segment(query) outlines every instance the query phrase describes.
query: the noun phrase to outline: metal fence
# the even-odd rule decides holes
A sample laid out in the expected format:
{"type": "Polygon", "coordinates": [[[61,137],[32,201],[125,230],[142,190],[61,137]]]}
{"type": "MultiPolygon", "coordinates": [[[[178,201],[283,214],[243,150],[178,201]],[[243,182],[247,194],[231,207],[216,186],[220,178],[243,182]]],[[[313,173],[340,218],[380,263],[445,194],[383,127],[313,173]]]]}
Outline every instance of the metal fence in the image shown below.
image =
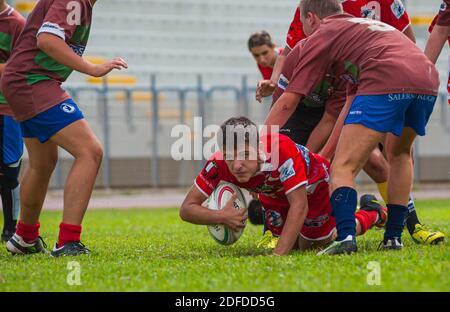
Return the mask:
{"type": "MultiPolygon", "coordinates": [[[[166,124],[167,132],[162,127],[166,122],[161,116],[162,101],[165,106],[169,102],[178,114],[174,124],[188,124],[195,117],[199,117],[203,120],[201,132],[208,123],[214,123],[218,124],[226,118],[233,115],[243,115],[248,116],[259,123],[263,121],[269,107],[268,102],[263,108],[253,100],[256,89],[249,86],[249,78],[245,76],[241,77],[240,86],[205,86],[202,76],[198,75],[195,83],[192,87],[158,86],[156,75],[152,75],[148,86],[129,87],[108,85],[106,78],[99,86],[65,87],[73,99],[83,107],[83,99],[87,94],[94,95],[93,105],[85,106],[86,119],[91,123],[95,125],[97,134],[101,139],[104,147],[104,157],[100,177],[97,186],[107,188],[116,186],[112,182],[112,160],[128,157],[113,154],[112,148],[119,138],[111,133],[113,129],[119,132],[119,136],[124,135],[126,131],[133,132],[137,127],[138,120],[143,114],[134,112],[137,106],[132,95],[137,92],[147,92],[150,96],[144,105],[150,113],[142,123],[147,127],[142,131],[149,132],[149,143],[148,154],[141,154],[140,160],[149,164],[148,169],[151,173],[148,180],[138,184],[144,186],[159,187],[169,184],[161,182],[161,168],[164,157],[167,158],[167,148],[163,152],[161,146],[168,143],[168,132],[171,126],[166,124]],[[118,105],[113,94],[123,93],[123,107],[118,105]],[[193,114],[187,118],[186,112],[188,106],[193,109],[193,114]],[[124,130],[116,130],[112,123],[120,124],[124,130]],[[220,101],[227,101],[227,106],[220,108],[220,101]],[[112,114],[112,108],[121,110],[118,114],[112,114]],[[161,100],[161,95],[171,98],[168,100],[161,100]],[[223,99],[227,94],[227,100],[223,99]]],[[[450,133],[450,118],[447,105],[446,94],[440,94],[436,108],[439,116],[433,120],[441,129],[445,129],[447,140],[450,133]]],[[[64,175],[61,163],[59,161],[52,184],[53,188],[63,188],[64,175]]],[[[138,146],[141,141],[139,135],[130,139],[125,139],[121,147],[115,150],[128,150],[133,154],[129,146],[138,146]]],[[[421,180],[421,154],[420,145],[416,144],[416,180],[421,180]]],[[[185,165],[180,165],[179,171],[187,170],[189,175],[194,171],[198,172],[204,163],[204,159],[187,169],[185,165]]],[[[184,174],[177,172],[170,176],[175,177],[172,186],[185,186],[188,182],[176,178],[184,174]]],[[[166,165],[165,173],[173,169],[175,165],[166,165]]],[[[132,163],[134,159],[130,158],[128,166],[132,163]]],[[[65,157],[65,161],[70,161],[70,157],[65,157]]],[[[450,159],[450,154],[446,156],[450,159]]]]}

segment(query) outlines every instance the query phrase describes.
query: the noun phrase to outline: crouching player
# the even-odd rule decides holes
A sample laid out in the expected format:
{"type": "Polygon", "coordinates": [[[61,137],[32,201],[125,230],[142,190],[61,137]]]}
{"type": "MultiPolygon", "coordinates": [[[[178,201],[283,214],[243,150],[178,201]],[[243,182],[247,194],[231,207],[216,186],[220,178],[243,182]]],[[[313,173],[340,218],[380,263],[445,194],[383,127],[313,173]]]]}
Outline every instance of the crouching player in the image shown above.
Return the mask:
{"type": "MultiPolygon", "coordinates": [[[[321,156],[311,153],[304,147],[296,144],[285,135],[275,133],[259,136],[257,126],[245,117],[230,118],[222,125],[218,135],[218,144],[221,150],[213,155],[196,179],[180,208],[180,216],[185,221],[199,225],[222,224],[234,230],[243,226],[241,222],[247,218],[246,211],[232,208],[233,197],[223,210],[215,211],[203,207],[202,203],[209,197],[220,181],[230,182],[251,192],[258,193],[266,215],[266,227],[279,238],[273,252],[276,255],[285,255],[293,249],[305,250],[314,247],[322,247],[335,239],[335,221],[331,214],[328,178],[329,162],[321,156]]],[[[380,206],[370,206],[355,213],[358,235],[363,234],[374,225],[382,226],[386,219],[386,210],[380,206]]]]}
{"type": "Polygon", "coordinates": [[[74,256],[90,252],[80,241],[82,220],[85,214],[102,158],[102,146],[84,118],[82,112],[61,87],[61,83],[65,81],[74,70],[90,75],[100,77],[115,69],[127,68],[126,63],[120,59],[114,59],[102,65],[93,65],[84,60],[82,56],[87,44],[91,25],[92,7],[97,0],[40,0],[29,16],[23,31],[2,75],[2,90],[13,112],[15,119],[20,122],[22,132],[29,157],[29,165],[22,180],[20,217],[15,235],[8,241],[6,247],[12,254],[28,254],[42,252],[47,252],[39,236],[39,218],[51,176],[58,158],[58,147],[62,147],[75,158],[65,185],[63,219],[59,227],[59,236],[51,255],[56,256],[74,256]]]}

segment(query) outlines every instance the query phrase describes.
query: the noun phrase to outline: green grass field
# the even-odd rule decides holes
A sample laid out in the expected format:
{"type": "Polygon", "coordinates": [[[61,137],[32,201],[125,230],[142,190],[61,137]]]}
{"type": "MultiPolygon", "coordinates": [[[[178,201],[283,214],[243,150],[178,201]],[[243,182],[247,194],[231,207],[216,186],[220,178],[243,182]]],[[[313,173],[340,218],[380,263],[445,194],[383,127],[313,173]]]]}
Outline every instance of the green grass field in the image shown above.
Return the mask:
{"type": "MultiPolygon", "coordinates": [[[[12,257],[1,245],[0,258],[0,291],[450,291],[450,253],[448,242],[439,246],[422,246],[414,244],[406,231],[404,237],[405,250],[398,252],[387,252],[377,251],[378,244],[382,237],[382,230],[372,230],[363,238],[358,239],[359,253],[352,256],[317,257],[313,252],[297,253],[284,257],[273,257],[256,248],[255,244],[261,234],[262,228],[249,225],[240,240],[231,247],[220,246],[210,237],[205,226],[196,226],[182,222],[178,217],[178,209],[137,209],[133,210],[115,210],[89,211],[84,224],[84,242],[93,252],[91,256],[78,257],[81,285],[69,286],[67,282],[69,258],[52,258],[42,255],[12,257]],[[379,262],[381,285],[367,285],[368,265],[371,261],[379,262]]],[[[424,223],[429,224],[445,232],[448,240],[450,235],[450,200],[435,201],[418,201],[419,215],[424,223]]],[[[43,212],[41,232],[49,246],[55,243],[60,214],[55,212],[43,212]]]]}

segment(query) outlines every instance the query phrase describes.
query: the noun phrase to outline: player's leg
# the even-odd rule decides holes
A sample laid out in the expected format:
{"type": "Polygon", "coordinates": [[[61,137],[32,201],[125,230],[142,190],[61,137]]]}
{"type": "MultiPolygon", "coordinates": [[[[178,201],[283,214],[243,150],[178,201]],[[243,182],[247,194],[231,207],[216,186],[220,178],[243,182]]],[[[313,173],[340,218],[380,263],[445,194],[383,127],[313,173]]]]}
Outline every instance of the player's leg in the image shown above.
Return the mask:
{"type": "Polygon", "coordinates": [[[39,240],[39,229],[40,227],[39,218],[46,195],[50,179],[58,158],[57,147],[54,143],[50,142],[42,143],[36,138],[25,138],[25,145],[27,149],[29,158],[27,167],[21,182],[21,187],[20,191],[21,203],[20,217],[17,226],[16,234],[8,241],[7,246],[8,250],[13,253],[28,253],[45,252],[45,244],[39,240]]]}
{"type": "Polygon", "coordinates": [[[405,223],[408,211],[407,207],[413,178],[413,167],[411,151],[416,134],[414,130],[409,128],[404,128],[403,132],[399,138],[391,134],[388,135],[386,148],[389,162],[391,166],[391,170],[396,173],[389,176],[388,189],[388,200],[387,205],[389,217],[386,226],[384,242],[385,246],[391,246],[393,250],[402,248],[401,236],[405,223]]]}
{"type": "MultiPolygon", "coordinates": [[[[442,232],[428,228],[421,224],[417,214],[412,194],[410,194],[408,205],[408,215],[406,221],[406,226],[411,236],[416,243],[423,244],[438,244],[444,240],[445,236],[442,232]]],[[[377,148],[370,156],[367,164],[365,165],[364,170],[372,179],[376,183],[379,192],[385,203],[387,202],[387,185],[389,165],[382,151],[377,148]]],[[[372,195],[362,196],[360,200],[361,206],[372,203],[377,204],[376,198],[372,195]]]]}
{"type": "Polygon", "coordinates": [[[4,221],[1,239],[5,243],[12,237],[16,230],[16,225],[20,208],[20,195],[19,197],[20,188],[18,179],[23,151],[23,141],[21,136],[20,127],[18,123],[8,116],[0,115],[0,191],[2,202],[4,221]]]}
{"type": "Polygon", "coordinates": [[[378,147],[373,150],[368,160],[363,169],[370,178],[376,183],[381,196],[383,197],[387,192],[387,183],[389,172],[389,165],[386,159],[378,147]]]}
{"type": "Polygon", "coordinates": [[[388,188],[388,211],[389,217],[387,222],[383,245],[385,249],[402,249],[401,236],[408,211],[407,205],[409,201],[413,178],[413,169],[412,148],[416,135],[425,135],[425,127],[432,113],[436,100],[436,96],[420,95],[415,95],[415,99],[408,106],[404,114],[405,117],[404,128],[400,136],[389,135],[387,138],[386,151],[391,171],[397,173],[389,175],[388,188]]]}
{"type": "Polygon", "coordinates": [[[325,111],[322,118],[312,131],[305,146],[312,152],[318,154],[323,148],[325,144],[330,136],[337,121],[337,117],[327,111],[325,111]]]}
{"type": "Polygon", "coordinates": [[[82,221],[88,205],[103,156],[103,152],[101,144],[89,126],[86,120],[80,119],[67,126],[51,137],[50,141],[68,151],[75,159],[66,181],[64,192],[64,204],[63,219],[60,228],[59,236],[57,245],[52,253],[53,257],[73,252],[76,254],[90,252],[80,243],[81,229],[82,221]]]}
{"type": "Polygon", "coordinates": [[[357,175],[367,161],[371,153],[378,143],[384,137],[383,133],[368,128],[359,124],[349,124],[344,126],[342,132],[337,148],[335,158],[331,167],[331,203],[333,207],[333,215],[336,219],[337,234],[337,238],[335,246],[324,250],[321,254],[334,254],[351,252],[356,251],[356,243],[355,238],[356,232],[355,213],[357,205],[357,195],[354,181],[357,175]],[[339,247],[343,244],[347,245],[348,249],[339,247]],[[351,244],[346,242],[352,242],[351,244]]]}

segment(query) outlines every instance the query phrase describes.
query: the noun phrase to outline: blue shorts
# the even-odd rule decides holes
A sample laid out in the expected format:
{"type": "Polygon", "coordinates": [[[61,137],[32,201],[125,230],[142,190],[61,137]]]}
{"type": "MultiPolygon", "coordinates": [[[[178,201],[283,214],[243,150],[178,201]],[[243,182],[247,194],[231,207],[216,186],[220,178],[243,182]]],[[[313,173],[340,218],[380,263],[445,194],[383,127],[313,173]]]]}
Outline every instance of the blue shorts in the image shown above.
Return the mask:
{"type": "Polygon", "coordinates": [[[54,135],[61,130],[74,122],[84,118],[83,114],[72,99],[69,99],[39,114],[32,118],[21,123],[22,134],[24,138],[37,138],[42,143],[46,142],[54,135]]]}
{"type": "Polygon", "coordinates": [[[432,95],[410,94],[385,94],[383,95],[378,95],[356,96],[352,104],[348,115],[344,124],[359,124],[376,131],[385,133],[390,132],[400,137],[404,127],[413,128],[418,135],[425,136],[425,128],[428,122],[436,101],[437,97],[432,95]]]}
{"type": "Polygon", "coordinates": [[[23,141],[21,133],[20,125],[11,116],[0,115],[0,163],[5,166],[14,165],[18,163],[21,159],[23,154],[23,141]]]}

